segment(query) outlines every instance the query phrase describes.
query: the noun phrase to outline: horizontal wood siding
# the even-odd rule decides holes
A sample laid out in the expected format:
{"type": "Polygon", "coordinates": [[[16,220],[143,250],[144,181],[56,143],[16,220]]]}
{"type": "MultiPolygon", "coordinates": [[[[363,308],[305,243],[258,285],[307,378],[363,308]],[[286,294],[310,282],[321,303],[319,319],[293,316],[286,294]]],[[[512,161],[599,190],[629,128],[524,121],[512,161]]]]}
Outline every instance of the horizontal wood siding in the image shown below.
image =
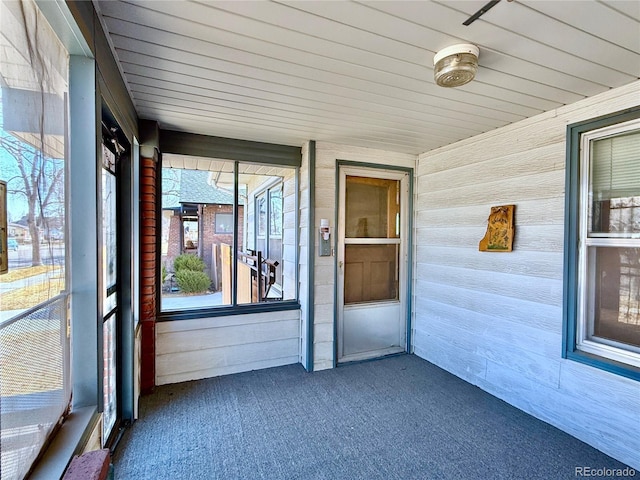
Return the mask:
{"type": "MultiPolygon", "coordinates": [[[[416,155],[390,152],[381,150],[341,145],[319,141],[316,145],[315,198],[315,213],[316,225],[312,227],[317,230],[321,219],[329,219],[331,228],[333,242],[337,233],[335,222],[337,204],[336,191],[336,168],[338,160],[410,168],[415,168],[416,155]]],[[[317,255],[318,247],[318,234],[314,235],[316,245],[314,291],[314,371],[334,367],[335,346],[334,341],[334,330],[335,256],[321,257],[317,255]]]]}
{"type": "Polygon", "coordinates": [[[297,310],[166,322],[156,323],[156,384],[160,385],[291,364],[299,362],[300,312],[297,310]]]}
{"type": "Polygon", "coordinates": [[[302,147],[302,160],[299,172],[298,215],[298,240],[299,244],[298,255],[298,282],[299,287],[298,291],[300,306],[300,363],[307,368],[309,367],[308,354],[308,345],[309,341],[308,337],[309,313],[309,279],[308,260],[309,254],[308,245],[309,201],[310,190],[309,186],[310,142],[306,142],[302,147]]]}
{"type": "Polygon", "coordinates": [[[558,427],[635,468],[640,470],[640,383],[562,358],[562,324],[566,125],[640,104],[640,82],[635,83],[419,156],[417,171],[415,303],[415,353],[514,405],[558,427]],[[485,233],[490,206],[515,203],[515,240],[513,253],[478,252],[478,243],[485,233]]]}

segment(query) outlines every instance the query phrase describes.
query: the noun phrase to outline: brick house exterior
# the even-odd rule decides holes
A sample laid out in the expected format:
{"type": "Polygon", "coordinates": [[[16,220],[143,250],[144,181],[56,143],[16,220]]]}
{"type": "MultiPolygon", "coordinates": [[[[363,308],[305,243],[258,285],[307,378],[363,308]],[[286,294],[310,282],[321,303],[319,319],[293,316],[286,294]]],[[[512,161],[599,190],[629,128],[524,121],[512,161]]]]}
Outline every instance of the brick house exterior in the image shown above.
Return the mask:
{"type": "MultiPolygon", "coordinates": [[[[221,285],[221,273],[220,244],[233,245],[233,233],[216,233],[216,219],[218,214],[233,215],[233,195],[226,190],[220,189],[208,183],[208,172],[186,170],[179,173],[179,194],[164,195],[163,214],[168,217],[168,229],[166,251],[162,256],[161,261],[169,273],[173,271],[173,260],[182,253],[189,253],[198,255],[205,263],[205,271],[212,280],[214,290],[219,290],[221,285]],[[197,215],[198,229],[197,249],[185,248],[183,237],[183,217],[182,212],[189,210],[190,216],[197,215]],[[213,245],[216,245],[217,256],[214,266],[213,251],[213,245]]],[[[244,226],[244,206],[240,204],[238,212],[239,217],[238,226],[238,250],[243,250],[244,226]]]]}

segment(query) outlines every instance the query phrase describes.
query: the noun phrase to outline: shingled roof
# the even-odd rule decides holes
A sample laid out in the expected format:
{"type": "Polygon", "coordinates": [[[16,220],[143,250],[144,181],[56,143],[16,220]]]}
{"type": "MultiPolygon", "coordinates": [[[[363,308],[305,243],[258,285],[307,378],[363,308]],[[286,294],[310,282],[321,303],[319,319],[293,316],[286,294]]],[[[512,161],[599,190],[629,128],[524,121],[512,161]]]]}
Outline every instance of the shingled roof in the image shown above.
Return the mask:
{"type": "Polygon", "coordinates": [[[198,170],[175,170],[170,177],[163,179],[163,196],[162,205],[164,209],[178,208],[182,204],[208,204],[233,205],[233,192],[230,190],[218,188],[209,183],[209,176],[210,172],[198,170]]]}
{"type": "Polygon", "coordinates": [[[208,182],[210,172],[206,171],[190,170],[183,170],[181,175],[180,186],[180,203],[211,204],[233,205],[233,195],[232,191],[219,189],[215,187],[208,182]]]}

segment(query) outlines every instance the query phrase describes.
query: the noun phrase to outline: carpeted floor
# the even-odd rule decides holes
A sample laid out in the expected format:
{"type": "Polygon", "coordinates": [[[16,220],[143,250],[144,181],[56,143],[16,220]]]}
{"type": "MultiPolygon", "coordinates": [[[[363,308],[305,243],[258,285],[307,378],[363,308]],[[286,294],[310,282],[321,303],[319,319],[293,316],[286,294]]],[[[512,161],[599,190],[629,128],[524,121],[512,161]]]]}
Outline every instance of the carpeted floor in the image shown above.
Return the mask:
{"type": "Polygon", "coordinates": [[[413,355],[404,355],[309,374],[299,365],[295,365],[159,387],[154,394],[141,399],[140,418],[125,434],[114,456],[116,479],[154,480],[253,479],[458,479],[462,480],[519,479],[576,479],[576,467],[607,468],[626,468],[621,463],[553,427],[534,418],[427,362],[413,355]]]}

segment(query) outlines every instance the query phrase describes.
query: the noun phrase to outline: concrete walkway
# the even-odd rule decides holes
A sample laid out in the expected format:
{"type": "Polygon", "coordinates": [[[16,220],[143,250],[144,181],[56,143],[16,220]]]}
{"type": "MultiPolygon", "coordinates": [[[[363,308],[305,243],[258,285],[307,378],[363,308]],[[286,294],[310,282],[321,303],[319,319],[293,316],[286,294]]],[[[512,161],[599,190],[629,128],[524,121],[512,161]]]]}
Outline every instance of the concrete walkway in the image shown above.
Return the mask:
{"type": "Polygon", "coordinates": [[[188,309],[209,307],[223,305],[222,292],[217,292],[208,294],[200,295],[163,295],[161,299],[161,309],[164,311],[183,310],[188,309]]]}
{"type": "Polygon", "coordinates": [[[48,280],[52,277],[57,276],[60,272],[60,268],[50,272],[32,276],[13,281],[14,282],[0,282],[0,294],[6,292],[14,290],[25,287],[31,286],[48,280]]]}
{"type": "Polygon", "coordinates": [[[63,270],[59,268],[49,272],[24,278],[10,282],[0,282],[0,326],[5,322],[13,318],[28,309],[4,310],[2,304],[2,294],[7,293],[22,288],[31,286],[48,281],[52,277],[58,275],[63,270]]]}

